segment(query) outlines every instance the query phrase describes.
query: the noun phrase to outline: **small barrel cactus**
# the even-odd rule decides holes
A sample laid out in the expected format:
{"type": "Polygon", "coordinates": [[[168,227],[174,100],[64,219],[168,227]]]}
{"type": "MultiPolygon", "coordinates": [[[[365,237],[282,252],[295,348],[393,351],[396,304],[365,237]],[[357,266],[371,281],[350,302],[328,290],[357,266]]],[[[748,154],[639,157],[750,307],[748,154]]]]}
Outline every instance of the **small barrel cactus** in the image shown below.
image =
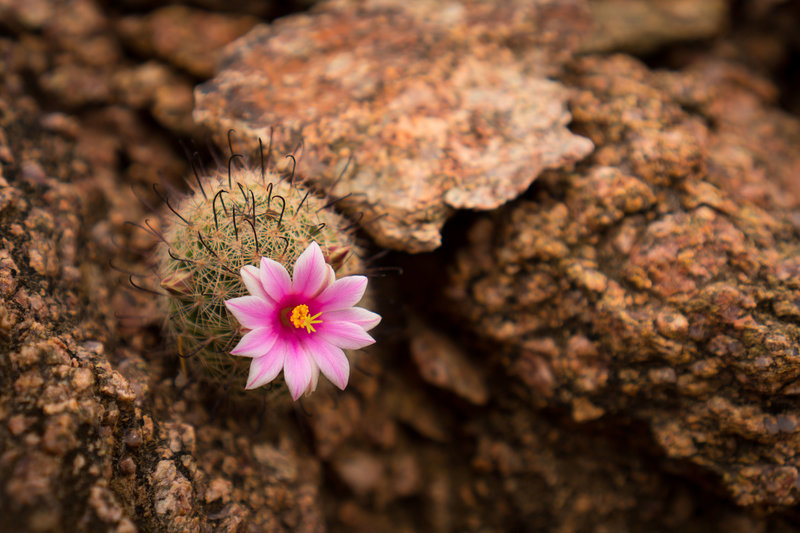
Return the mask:
{"type": "Polygon", "coordinates": [[[306,189],[259,168],[239,168],[230,161],[228,166],[198,180],[197,189],[177,202],[167,202],[171,211],[165,218],[164,244],[158,252],[159,273],[162,288],[168,293],[167,304],[168,325],[179,353],[202,379],[228,384],[235,380],[243,381],[247,374],[248,358],[230,355],[242,332],[237,321],[226,307],[226,301],[247,296],[248,290],[242,278],[243,267],[259,267],[263,258],[270,259],[291,270],[299,256],[316,241],[325,263],[339,276],[363,270],[352,232],[347,229],[348,221],[334,211],[326,200],[306,189]]]}

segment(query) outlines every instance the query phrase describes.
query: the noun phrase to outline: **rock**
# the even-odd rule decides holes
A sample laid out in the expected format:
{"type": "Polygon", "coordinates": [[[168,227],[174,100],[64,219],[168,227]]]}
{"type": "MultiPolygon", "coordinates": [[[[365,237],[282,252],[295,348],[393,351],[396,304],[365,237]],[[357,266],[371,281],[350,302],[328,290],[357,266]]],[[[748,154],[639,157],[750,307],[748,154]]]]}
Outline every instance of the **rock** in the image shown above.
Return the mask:
{"type": "Polygon", "coordinates": [[[119,23],[119,31],[126,43],[136,49],[140,54],[157,57],[199,78],[208,78],[213,75],[220,50],[225,45],[244,34],[258,22],[252,16],[215,13],[180,5],[171,5],[156,10],[143,17],[131,16],[123,18],[119,23]]]}
{"type": "Polygon", "coordinates": [[[365,495],[378,489],[379,485],[385,477],[385,473],[382,471],[383,463],[370,455],[362,452],[348,456],[344,456],[337,459],[335,466],[337,473],[343,480],[356,494],[365,495]]]}
{"type": "MultiPolygon", "coordinates": [[[[123,341],[118,336],[113,297],[125,298],[128,310],[136,298],[153,301],[153,294],[131,296],[110,264],[111,256],[119,265],[128,260],[118,246],[106,246],[113,231],[118,243],[126,243],[124,218],[96,232],[90,226],[109,213],[99,214],[96,205],[116,206],[138,219],[144,209],[124,182],[113,153],[104,150],[116,142],[92,144],[86,138],[101,139],[82,116],[74,128],[42,128],[43,114],[30,102],[2,115],[0,127],[18,133],[8,139],[5,171],[16,180],[2,184],[8,200],[0,213],[2,226],[14,228],[0,237],[0,457],[0,509],[4,530],[45,532],[69,529],[77,531],[122,531],[235,530],[243,521],[262,531],[319,531],[322,527],[318,488],[318,463],[285,450],[271,455],[254,451],[275,448],[248,429],[226,429],[210,421],[196,383],[179,392],[163,379],[165,357],[133,355],[133,345],[148,353],[144,329],[123,341]],[[302,472],[289,477],[279,473],[297,469],[302,461],[302,472]],[[237,438],[243,433],[252,434],[250,439],[237,438]]],[[[0,85],[0,109],[12,109],[8,101],[25,102],[6,83],[0,85]]],[[[98,116],[123,122],[132,115],[114,109],[98,116]]],[[[149,170],[166,162],[149,154],[143,162],[149,170]]]]}
{"type": "Polygon", "coordinates": [[[309,423],[314,434],[317,452],[320,457],[327,459],[331,457],[336,449],[344,442],[352,437],[355,430],[361,419],[360,404],[353,396],[346,396],[339,399],[329,395],[320,395],[309,407],[310,418],[309,423]]]}
{"type": "Polygon", "coordinates": [[[259,26],[228,48],[219,76],[195,89],[195,119],[220,136],[232,128],[254,148],[258,139],[273,139],[273,161],[285,162],[283,155],[302,145],[297,172],[333,198],[343,197],[340,204],[383,246],[417,253],[439,247],[441,227],[455,209],[490,210],[520,195],[544,169],[568,166],[592,151],[592,144],[565,128],[571,117],[565,106],[567,90],[544,75],[554,72],[575,40],[573,29],[584,24],[582,2],[517,2],[510,0],[498,3],[426,4],[421,12],[404,4],[329,2],[311,14],[288,17],[268,26],[259,26]],[[512,43],[526,51],[522,59],[508,44],[512,43]]]}
{"type": "Polygon", "coordinates": [[[165,127],[173,131],[189,135],[198,133],[198,128],[190,118],[193,106],[192,81],[187,77],[173,72],[167,65],[154,61],[149,61],[131,68],[125,68],[114,72],[111,81],[116,98],[132,108],[150,110],[156,120],[165,127]]]}
{"type": "MultiPolygon", "coordinates": [[[[551,149],[539,134],[562,135],[553,169],[543,170],[523,196],[487,214],[463,214],[451,220],[445,248],[429,255],[390,254],[371,274],[399,261],[406,273],[371,280],[383,319],[375,348],[354,361],[347,391],[323,387],[285,413],[260,397],[201,386],[187,378],[162,331],[160,303],[153,294],[130,289],[126,272],[147,273],[146,252],[158,239],[126,222],[160,226],[149,210],[160,208],[151,184],[179,193],[187,163],[176,137],[204,157],[206,140],[190,119],[191,86],[215,53],[204,33],[245,13],[287,13],[287,3],[205,0],[182,2],[218,13],[190,9],[184,21],[151,0],[0,2],[2,69],[0,81],[0,505],[4,531],[322,531],[592,531],[795,532],[798,431],[796,357],[800,260],[797,256],[797,119],[777,109],[778,102],[792,110],[793,90],[786,73],[779,88],[754,74],[783,70],[798,25],[793,2],[744,0],[732,13],[734,29],[712,47],[670,47],[657,57],[677,70],[651,71],[626,56],[571,58],[587,28],[585,2],[568,0],[443,1],[337,0],[273,26],[274,33],[303,53],[311,27],[327,42],[360,27],[378,46],[340,51],[382,66],[370,51],[406,38],[413,46],[386,59],[437,91],[437,73],[461,73],[472,64],[495,78],[473,81],[475,88],[514,95],[527,86],[549,96],[541,105],[525,95],[519,102],[546,115],[525,117],[524,132],[551,149]],[[586,137],[599,148],[576,166],[561,149],[586,137]],[[396,18],[398,29],[377,35],[358,23],[396,18]],[[315,27],[308,20],[356,21],[355,26],[315,27]],[[119,35],[123,19],[135,22],[137,35],[119,35]],[[520,82],[509,89],[495,88],[491,80],[520,82]],[[408,317],[433,317],[420,330],[408,317]],[[146,35],[155,28],[172,28],[172,34],[146,35]],[[204,31],[190,31],[201,13],[204,31]]],[[[436,225],[458,207],[514,197],[528,178],[506,183],[500,174],[458,183],[431,180],[434,197],[429,220],[384,191],[371,192],[384,203],[349,210],[379,215],[389,207],[418,217],[396,231],[436,225]]],[[[370,76],[340,63],[312,64],[330,75],[320,87],[355,87],[370,76]]],[[[493,140],[512,117],[474,121],[446,138],[493,140]]],[[[437,93],[437,115],[425,108],[413,115],[420,124],[458,115],[458,104],[437,93]]],[[[281,92],[285,121],[303,120],[306,92],[281,92]]],[[[335,193],[341,196],[364,168],[357,150],[335,193]]],[[[419,157],[436,153],[409,136],[404,146],[419,157]]],[[[328,176],[316,185],[329,190],[348,156],[343,155],[328,176]]],[[[303,150],[341,150],[308,137],[303,150]]],[[[296,148],[292,138],[271,155],[286,170],[282,151],[296,148]]],[[[309,178],[308,161],[298,149],[298,177],[309,178]]],[[[251,147],[236,130],[233,150],[251,147]]],[[[379,235],[381,221],[364,217],[379,235]]],[[[543,161],[537,145],[524,148],[543,161]]]]}
{"type": "Polygon", "coordinates": [[[418,323],[412,331],[411,350],[412,357],[423,379],[432,385],[448,390],[476,405],[482,405],[487,404],[489,393],[479,369],[474,366],[465,352],[455,343],[443,335],[418,323]]]}
{"type": "MultiPolygon", "coordinates": [[[[220,13],[243,13],[265,18],[273,18],[290,9],[306,9],[316,1],[314,0],[297,0],[279,2],[260,0],[186,0],[183,4],[220,13]]],[[[163,7],[164,3],[159,0],[120,0],[119,5],[125,7],[127,11],[138,12],[145,10],[153,10],[163,7]]]]}
{"type": "Polygon", "coordinates": [[[730,1],[726,0],[708,0],[700,3],[690,0],[596,0],[589,3],[594,21],[594,26],[590,35],[580,47],[583,52],[598,52],[625,51],[637,54],[652,52],[661,47],[680,41],[688,41],[712,38],[722,33],[729,18],[730,1]]]}
{"type": "Polygon", "coordinates": [[[738,69],[712,63],[684,72],[652,72],[627,57],[588,57],[575,64],[572,83],[579,89],[572,103],[576,130],[588,134],[598,149],[573,172],[553,172],[534,198],[516,203],[471,232],[471,244],[458,255],[448,289],[455,313],[493,348],[505,354],[500,360],[510,379],[521,384],[520,394],[537,404],[569,410],[576,422],[616,419],[634,420],[650,428],[663,455],[692,464],[718,478],[738,505],[791,506],[800,501],[796,470],[800,462],[800,441],[794,430],[782,431],[775,416],[787,421],[800,415],[791,407],[800,373],[800,333],[788,309],[800,294],[787,269],[798,262],[795,210],[800,200],[792,174],[800,162],[795,146],[800,145],[800,121],[773,108],[748,86],[739,84],[738,69]],[[634,113],[628,105],[632,98],[638,102],[634,113]],[[485,235],[492,235],[488,253],[485,235]]]}

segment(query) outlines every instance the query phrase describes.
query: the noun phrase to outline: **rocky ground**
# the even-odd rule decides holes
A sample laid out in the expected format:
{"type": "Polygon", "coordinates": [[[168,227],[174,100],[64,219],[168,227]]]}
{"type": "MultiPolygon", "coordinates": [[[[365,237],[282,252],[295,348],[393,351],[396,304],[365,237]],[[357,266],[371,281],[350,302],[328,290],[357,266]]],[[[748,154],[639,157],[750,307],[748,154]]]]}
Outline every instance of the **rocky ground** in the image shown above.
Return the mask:
{"type": "Polygon", "coordinates": [[[786,1],[651,2],[608,0],[416,2],[334,0],[320,4],[195,0],[179,6],[144,0],[59,2],[0,0],[0,369],[0,514],[6,531],[691,531],[774,532],[795,530],[800,496],[800,328],[800,142],[797,5],[786,1]],[[273,160],[281,171],[288,151],[298,155],[298,177],[343,200],[336,206],[355,221],[372,253],[373,301],[384,317],[374,346],[360,357],[344,394],[326,387],[293,407],[188,380],[174,346],[165,335],[158,297],[150,292],[149,253],[163,213],[158,191],[180,194],[195,167],[225,164],[230,127],[235,148],[250,152],[273,134],[273,160]]]}

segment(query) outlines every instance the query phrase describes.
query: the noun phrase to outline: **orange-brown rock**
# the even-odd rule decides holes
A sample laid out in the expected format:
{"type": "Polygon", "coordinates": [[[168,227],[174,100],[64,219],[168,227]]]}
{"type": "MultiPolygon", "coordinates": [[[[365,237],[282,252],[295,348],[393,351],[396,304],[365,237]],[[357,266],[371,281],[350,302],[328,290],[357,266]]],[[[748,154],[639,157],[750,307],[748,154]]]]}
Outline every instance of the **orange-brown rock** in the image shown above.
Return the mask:
{"type": "Polygon", "coordinates": [[[457,255],[448,289],[455,313],[494,349],[501,346],[499,362],[527,402],[568,410],[576,422],[633,423],[646,426],[665,456],[713,475],[738,504],[774,508],[799,502],[800,434],[794,424],[800,414],[793,406],[800,376],[800,331],[796,323],[796,303],[800,298],[795,272],[800,260],[797,177],[800,121],[772,107],[764,81],[742,82],[741,69],[712,61],[685,72],[653,72],[628,57],[589,57],[577,62],[569,80],[577,88],[572,104],[576,130],[587,134],[598,148],[572,172],[551,172],[529,197],[473,227],[468,248],[457,255]]]}
{"type": "Polygon", "coordinates": [[[571,117],[565,106],[568,91],[546,75],[558,70],[586,22],[583,2],[505,1],[488,4],[480,2],[424,2],[410,6],[404,2],[329,2],[307,15],[296,15],[257,28],[229,47],[219,76],[197,88],[194,118],[222,138],[230,128],[257,147],[257,139],[273,139],[274,159],[283,162],[285,153],[295,153],[302,176],[334,197],[344,197],[340,204],[383,246],[413,252],[429,251],[440,245],[440,228],[456,209],[490,210],[523,193],[544,169],[568,166],[591,151],[591,143],[565,128],[571,117]]]}

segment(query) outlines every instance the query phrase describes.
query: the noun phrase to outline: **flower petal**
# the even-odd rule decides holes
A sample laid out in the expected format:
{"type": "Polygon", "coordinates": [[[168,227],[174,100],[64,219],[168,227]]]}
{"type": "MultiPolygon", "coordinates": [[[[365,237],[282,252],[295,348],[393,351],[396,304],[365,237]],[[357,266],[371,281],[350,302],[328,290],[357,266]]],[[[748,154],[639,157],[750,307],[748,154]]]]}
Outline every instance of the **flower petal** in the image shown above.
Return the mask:
{"type": "Polygon", "coordinates": [[[240,340],[236,347],[230,353],[234,355],[258,358],[262,357],[270,351],[275,343],[277,336],[270,325],[267,327],[260,327],[247,332],[240,340]]]}
{"type": "Polygon", "coordinates": [[[313,392],[317,389],[319,378],[320,372],[320,368],[313,359],[311,359],[312,365],[312,375],[311,380],[305,394],[309,394],[313,392]]]}
{"type": "Polygon", "coordinates": [[[349,362],[342,349],[322,340],[313,338],[306,340],[305,346],[308,352],[314,360],[319,369],[325,376],[329,380],[340,389],[343,390],[346,386],[349,378],[350,368],[349,362]]]}
{"type": "Polygon", "coordinates": [[[321,341],[322,340],[343,349],[359,349],[374,343],[375,341],[370,335],[365,332],[363,328],[355,324],[347,322],[324,322],[318,326],[317,335],[321,341]]]}
{"type": "Polygon", "coordinates": [[[322,312],[337,310],[351,307],[357,303],[362,297],[366,289],[368,279],[364,276],[347,276],[337,280],[320,293],[316,299],[316,304],[315,308],[322,312]]]}
{"type": "Polygon", "coordinates": [[[313,361],[302,348],[299,342],[294,341],[285,343],[286,349],[286,355],[284,363],[284,378],[293,400],[297,400],[303,393],[307,391],[311,383],[313,375],[313,361]]]}
{"type": "Polygon", "coordinates": [[[246,265],[240,270],[240,274],[245,285],[248,291],[251,295],[256,296],[265,300],[272,300],[266,293],[261,282],[260,273],[259,269],[252,265],[246,265]]]}
{"type": "Polygon", "coordinates": [[[252,360],[246,386],[245,389],[253,389],[264,385],[275,379],[282,369],[284,364],[286,351],[279,346],[275,346],[270,352],[263,356],[255,358],[252,360]]]}
{"type": "Polygon", "coordinates": [[[287,294],[291,293],[292,284],[291,279],[285,267],[279,263],[269,258],[262,257],[260,273],[262,285],[266,293],[275,301],[279,301],[287,294]]]}
{"type": "Polygon", "coordinates": [[[335,272],[333,268],[330,264],[326,264],[327,270],[327,278],[324,283],[322,289],[323,290],[333,283],[336,279],[336,277],[335,272]]]}
{"type": "Polygon", "coordinates": [[[240,323],[244,327],[250,329],[258,329],[272,324],[274,312],[274,307],[271,303],[256,296],[246,296],[227,300],[226,299],[225,304],[228,309],[240,323]]]}
{"type": "Polygon", "coordinates": [[[382,317],[376,313],[360,307],[349,308],[326,312],[324,316],[325,321],[330,322],[347,322],[358,325],[367,331],[373,328],[380,323],[382,317]]]}
{"type": "Polygon", "coordinates": [[[294,266],[292,280],[292,293],[299,294],[308,297],[314,297],[323,287],[328,278],[328,270],[321,250],[318,244],[312,241],[306,249],[297,259],[294,266]]]}

